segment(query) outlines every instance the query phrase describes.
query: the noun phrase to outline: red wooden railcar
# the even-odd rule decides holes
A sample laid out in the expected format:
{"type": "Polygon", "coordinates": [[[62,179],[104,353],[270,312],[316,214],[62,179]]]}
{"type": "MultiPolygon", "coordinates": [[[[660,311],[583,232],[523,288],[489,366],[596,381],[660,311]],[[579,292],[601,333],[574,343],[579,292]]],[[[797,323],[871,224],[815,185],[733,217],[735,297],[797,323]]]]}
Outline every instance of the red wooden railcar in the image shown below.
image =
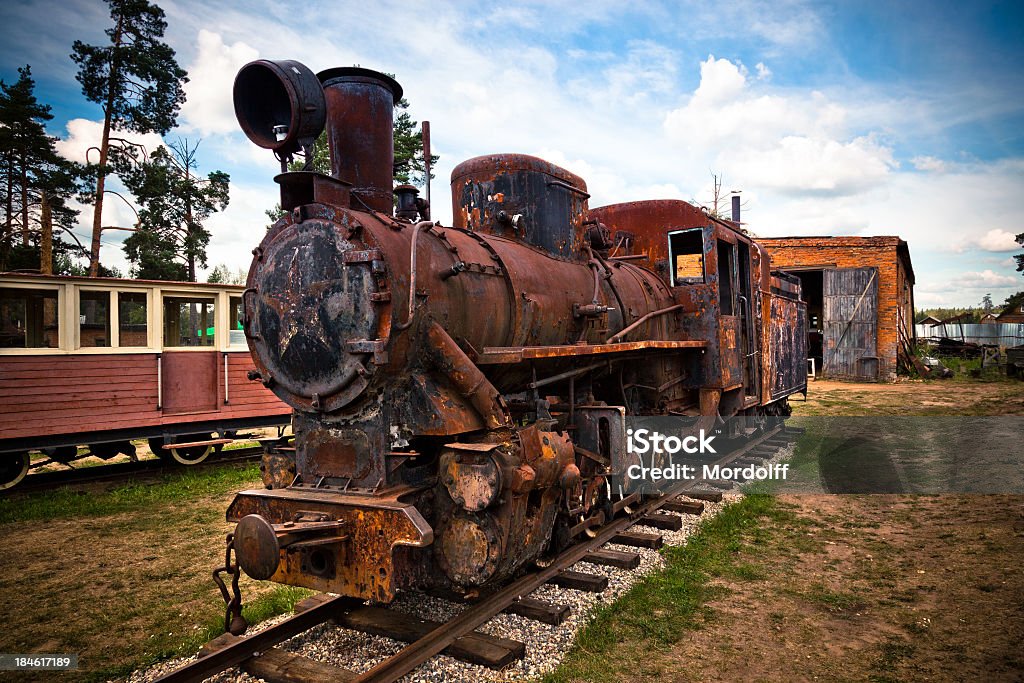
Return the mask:
{"type": "Polygon", "coordinates": [[[0,489],[10,488],[24,477],[29,467],[29,451],[38,448],[62,463],[77,456],[79,446],[86,445],[92,454],[108,458],[120,453],[135,454],[131,439],[149,438],[155,453],[188,465],[200,461],[238,429],[288,424],[291,410],[260,383],[249,381],[247,373],[253,367],[240,322],[244,287],[232,285],[12,274],[0,274],[0,489]]]}

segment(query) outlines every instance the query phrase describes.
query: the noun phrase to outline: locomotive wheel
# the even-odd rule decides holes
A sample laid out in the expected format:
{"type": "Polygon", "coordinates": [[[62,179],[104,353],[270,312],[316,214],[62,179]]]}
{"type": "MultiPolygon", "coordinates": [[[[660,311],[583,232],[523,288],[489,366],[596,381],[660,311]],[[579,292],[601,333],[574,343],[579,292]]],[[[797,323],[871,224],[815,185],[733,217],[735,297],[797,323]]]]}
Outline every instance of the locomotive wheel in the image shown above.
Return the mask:
{"type": "Polygon", "coordinates": [[[42,452],[54,461],[65,465],[78,458],[78,450],[76,446],[59,446],[57,447],[41,449],[42,452]]]}
{"type": "MultiPolygon", "coordinates": [[[[187,466],[195,465],[204,461],[214,450],[213,445],[164,449],[164,439],[152,436],[148,441],[150,447],[154,454],[164,460],[187,466]]],[[[210,434],[197,434],[179,437],[184,442],[197,441],[209,439],[210,434]]]]}
{"type": "Polygon", "coordinates": [[[22,481],[28,472],[30,464],[30,458],[28,452],[19,452],[21,453],[5,454],[0,457],[0,491],[10,489],[22,481]]]}

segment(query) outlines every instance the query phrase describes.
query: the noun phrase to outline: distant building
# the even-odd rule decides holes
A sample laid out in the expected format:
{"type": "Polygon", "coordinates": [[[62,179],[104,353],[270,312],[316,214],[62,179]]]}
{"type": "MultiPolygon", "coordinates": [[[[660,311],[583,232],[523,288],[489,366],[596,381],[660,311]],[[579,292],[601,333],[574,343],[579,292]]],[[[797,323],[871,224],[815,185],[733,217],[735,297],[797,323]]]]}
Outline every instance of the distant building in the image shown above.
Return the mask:
{"type": "Polygon", "coordinates": [[[980,319],[980,324],[997,324],[997,318],[996,314],[990,312],[982,315],[980,319]]]}
{"type": "Polygon", "coordinates": [[[939,324],[942,322],[933,316],[929,315],[916,324],[929,325],[934,325],[939,324]]]}
{"type": "Polygon", "coordinates": [[[804,297],[808,305],[809,353],[820,376],[838,378],[885,381],[895,381],[901,338],[911,341],[915,339],[913,320],[914,311],[913,288],[915,280],[907,242],[895,236],[873,237],[814,236],[807,237],[758,238],[770,253],[772,266],[796,274],[802,281],[804,297]]]}
{"type": "Polygon", "coordinates": [[[1014,307],[1005,309],[996,317],[995,321],[999,323],[1024,323],[1024,302],[1023,302],[1014,307]]]}

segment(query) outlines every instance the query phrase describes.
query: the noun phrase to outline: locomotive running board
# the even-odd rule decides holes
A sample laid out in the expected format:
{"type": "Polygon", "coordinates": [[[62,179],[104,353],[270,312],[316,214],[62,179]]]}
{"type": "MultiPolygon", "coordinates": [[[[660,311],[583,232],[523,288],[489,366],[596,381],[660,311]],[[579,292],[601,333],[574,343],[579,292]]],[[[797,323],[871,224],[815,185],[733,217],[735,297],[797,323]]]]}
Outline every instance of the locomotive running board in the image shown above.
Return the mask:
{"type": "Polygon", "coordinates": [[[602,355],[644,350],[663,350],[698,349],[707,347],[707,342],[699,340],[670,341],[665,340],[643,340],[643,341],[597,344],[583,344],[517,347],[485,347],[473,360],[479,365],[519,363],[524,360],[602,355]]]}

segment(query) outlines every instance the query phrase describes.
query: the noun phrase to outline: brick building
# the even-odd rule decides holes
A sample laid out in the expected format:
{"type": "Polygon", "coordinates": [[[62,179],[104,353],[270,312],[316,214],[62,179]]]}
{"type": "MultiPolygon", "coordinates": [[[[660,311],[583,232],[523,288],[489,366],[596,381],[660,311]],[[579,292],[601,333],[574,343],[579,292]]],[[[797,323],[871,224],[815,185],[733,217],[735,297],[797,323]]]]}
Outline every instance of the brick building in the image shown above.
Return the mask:
{"type": "Polygon", "coordinates": [[[867,380],[894,381],[901,333],[909,339],[914,339],[914,276],[907,243],[898,237],[817,237],[758,238],[770,253],[772,267],[789,271],[800,277],[808,307],[809,355],[815,362],[817,376],[867,380]]]}

